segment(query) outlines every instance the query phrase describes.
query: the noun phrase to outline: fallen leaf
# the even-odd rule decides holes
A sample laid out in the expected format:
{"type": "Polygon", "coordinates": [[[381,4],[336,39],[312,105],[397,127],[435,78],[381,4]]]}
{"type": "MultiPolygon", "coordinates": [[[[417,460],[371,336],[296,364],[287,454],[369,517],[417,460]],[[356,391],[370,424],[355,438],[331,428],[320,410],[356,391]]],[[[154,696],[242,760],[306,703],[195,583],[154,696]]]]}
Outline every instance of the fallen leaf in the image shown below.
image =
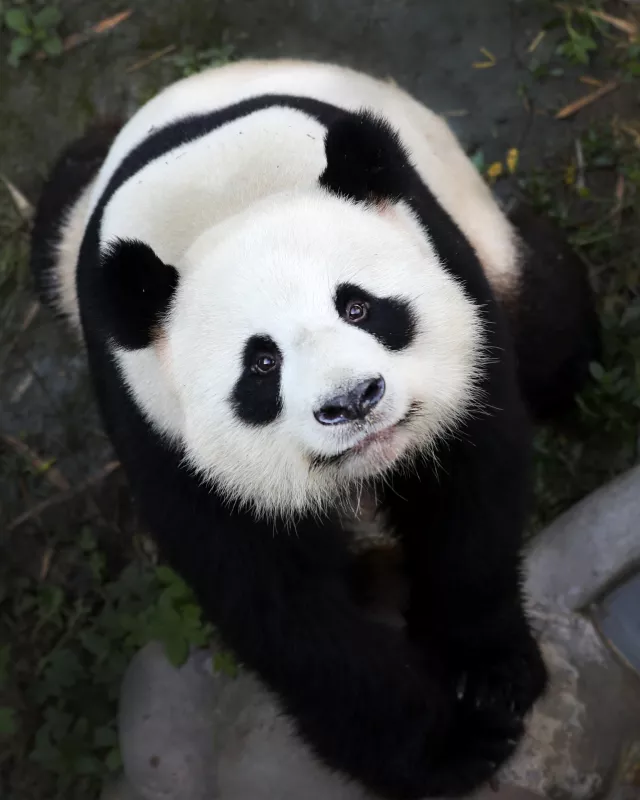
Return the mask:
{"type": "Polygon", "coordinates": [[[564,175],[564,179],[565,185],[569,186],[573,186],[575,182],[576,174],[576,167],[574,164],[570,164],[566,169],[564,175]]]}
{"type": "Polygon", "coordinates": [[[495,181],[503,172],[503,164],[499,161],[493,163],[487,168],[486,173],[487,179],[491,182],[495,181]]]}
{"type": "Polygon", "coordinates": [[[479,49],[481,53],[486,56],[487,60],[482,62],[475,62],[471,65],[475,69],[484,69],[489,68],[494,66],[497,62],[495,55],[485,48],[483,47],[479,49]]]}
{"type": "Polygon", "coordinates": [[[507,168],[510,174],[512,174],[516,171],[519,159],[519,150],[516,148],[510,148],[507,154],[506,161],[507,168]]]}

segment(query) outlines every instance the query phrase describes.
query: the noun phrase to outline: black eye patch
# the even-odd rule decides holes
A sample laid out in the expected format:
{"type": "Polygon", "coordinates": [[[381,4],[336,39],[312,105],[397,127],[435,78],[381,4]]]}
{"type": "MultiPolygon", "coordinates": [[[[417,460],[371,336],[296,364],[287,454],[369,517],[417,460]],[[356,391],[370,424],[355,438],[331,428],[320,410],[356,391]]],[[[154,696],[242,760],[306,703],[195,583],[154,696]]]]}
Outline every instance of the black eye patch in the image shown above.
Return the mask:
{"type": "Polygon", "coordinates": [[[244,348],[242,358],[242,373],[233,390],[231,400],[235,412],[240,419],[251,425],[265,425],[275,421],[282,411],[282,404],[280,380],[282,356],[275,342],[269,336],[256,336],[249,337],[244,348]],[[265,366],[267,357],[273,360],[277,366],[265,372],[260,366],[265,366]]]}
{"type": "Polygon", "coordinates": [[[408,347],[415,338],[416,328],[416,321],[410,305],[405,301],[398,298],[379,298],[353,284],[342,284],[337,287],[334,301],[337,312],[343,319],[348,320],[346,313],[351,303],[364,303],[367,307],[367,313],[362,321],[348,322],[364,330],[376,338],[388,349],[394,351],[400,351],[408,347]]]}

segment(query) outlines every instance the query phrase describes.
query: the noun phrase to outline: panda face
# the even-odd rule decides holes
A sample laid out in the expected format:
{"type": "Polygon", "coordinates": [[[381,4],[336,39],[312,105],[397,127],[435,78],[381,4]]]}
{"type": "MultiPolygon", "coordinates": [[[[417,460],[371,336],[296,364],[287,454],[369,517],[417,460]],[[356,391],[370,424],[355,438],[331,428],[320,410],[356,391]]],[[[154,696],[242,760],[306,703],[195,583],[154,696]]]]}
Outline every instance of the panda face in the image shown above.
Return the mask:
{"type": "Polygon", "coordinates": [[[237,501],[252,503],[259,511],[289,513],[335,504],[343,490],[364,479],[382,475],[394,465],[422,453],[466,413],[475,399],[474,385],[481,357],[481,329],[476,307],[442,267],[423,231],[402,205],[378,208],[352,203],[321,191],[279,195],[203,235],[188,251],[180,268],[180,281],[167,321],[161,356],[166,385],[179,408],[169,420],[155,420],[180,439],[193,468],[237,501]]]}

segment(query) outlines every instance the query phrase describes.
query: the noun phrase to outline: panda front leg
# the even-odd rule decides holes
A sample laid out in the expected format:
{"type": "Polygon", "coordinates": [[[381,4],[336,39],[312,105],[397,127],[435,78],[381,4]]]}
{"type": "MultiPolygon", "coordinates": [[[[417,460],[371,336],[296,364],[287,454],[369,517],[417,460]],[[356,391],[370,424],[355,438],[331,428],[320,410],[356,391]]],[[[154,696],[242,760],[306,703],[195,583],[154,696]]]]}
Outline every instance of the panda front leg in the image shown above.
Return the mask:
{"type": "Polygon", "coordinates": [[[402,631],[370,619],[352,600],[347,579],[348,555],[344,548],[344,531],[310,521],[298,521],[295,536],[286,530],[274,532],[271,526],[244,515],[219,516],[212,527],[210,518],[181,520],[179,537],[169,516],[163,511],[164,522],[158,519],[155,529],[165,540],[164,553],[195,589],[207,616],[215,623],[221,635],[245,666],[255,671],[280,702],[300,736],[326,765],[359,782],[378,796],[400,800],[459,794],[460,783],[442,780],[438,756],[453,724],[454,699],[443,690],[440,665],[426,665],[421,653],[408,642],[402,631]]]}
{"type": "Polygon", "coordinates": [[[422,648],[429,661],[440,660],[445,666],[448,691],[456,696],[456,720],[441,765],[443,783],[468,791],[493,776],[514,751],[524,731],[524,718],[546,686],[546,669],[526,617],[521,589],[521,560],[522,534],[528,491],[528,425],[518,401],[505,403],[467,423],[465,430],[439,449],[437,473],[423,465],[415,474],[396,477],[386,500],[393,527],[402,537],[409,588],[409,606],[406,613],[408,637],[422,648]]]}

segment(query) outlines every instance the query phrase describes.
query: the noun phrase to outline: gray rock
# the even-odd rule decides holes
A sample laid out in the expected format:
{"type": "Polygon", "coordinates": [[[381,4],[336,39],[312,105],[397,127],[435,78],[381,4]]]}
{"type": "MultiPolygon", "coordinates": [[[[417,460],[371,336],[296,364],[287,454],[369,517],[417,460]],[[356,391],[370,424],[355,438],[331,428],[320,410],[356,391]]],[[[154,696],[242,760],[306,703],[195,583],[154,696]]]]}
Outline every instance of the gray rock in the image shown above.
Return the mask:
{"type": "Polygon", "coordinates": [[[160,644],[152,643],[137,654],[126,673],[121,694],[119,727],[121,750],[125,774],[142,800],[210,800],[214,797],[216,775],[213,766],[214,725],[217,718],[216,706],[224,686],[224,679],[212,680],[209,667],[210,657],[206,651],[198,651],[191,656],[183,667],[176,669],[168,661],[160,644]]]}
{"type": "Polygon", "coordinates": [[[289,723],[268,694],[249,673],[241,672],[235,679],[212,671],[212,652],[199,650],[193,653],[185,665],[178,669],[168,662],[159,643],[151,643],[132,660],[123,685],[120,715],[120,743],[127,780],[119,785],[113,800],[301,800],[364,800],[365,796],[357,786],[348,784],[322,767],[292,735],[289,723]]]}
{"type": "Polygon", "coordinates": [[[527,560],[528,577],[527,592],[537,602],[569,610],[585,609],[608,585],[621,578],[631,565],[640,563],[640,465],[596,491],[556,520],[536,539],[527,560]]]}

